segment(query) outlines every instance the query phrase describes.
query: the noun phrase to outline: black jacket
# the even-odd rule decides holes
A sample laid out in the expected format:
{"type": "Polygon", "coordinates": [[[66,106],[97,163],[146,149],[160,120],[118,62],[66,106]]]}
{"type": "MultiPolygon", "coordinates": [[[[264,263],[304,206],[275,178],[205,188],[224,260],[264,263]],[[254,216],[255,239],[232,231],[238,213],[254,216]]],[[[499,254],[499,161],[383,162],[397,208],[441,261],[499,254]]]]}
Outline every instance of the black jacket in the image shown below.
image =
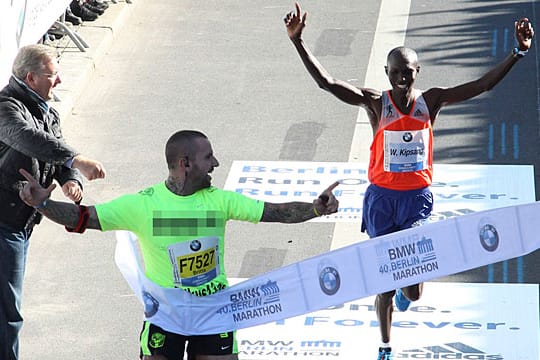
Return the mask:
{"type": "Polygon", "coordinates": [[[11,76],[7,86],[0,91],[0,222],[16,230],[31,227],[40,221],[41,215],[31,207],[27,206],[19,197],[19,191],[24,185],[27,180],[17,171],[21,168],[25,169],[37,179],[42,186],[48,187],[55,179],[62,185],[69,180],[77,180],[82,187],[82,178],[77,170],[66,168],[63,164],[77,154],[76,150],[66,144],[62,136],[58,112],[51,107],[48,112],[41,108],[33,96],[11,76]]]}

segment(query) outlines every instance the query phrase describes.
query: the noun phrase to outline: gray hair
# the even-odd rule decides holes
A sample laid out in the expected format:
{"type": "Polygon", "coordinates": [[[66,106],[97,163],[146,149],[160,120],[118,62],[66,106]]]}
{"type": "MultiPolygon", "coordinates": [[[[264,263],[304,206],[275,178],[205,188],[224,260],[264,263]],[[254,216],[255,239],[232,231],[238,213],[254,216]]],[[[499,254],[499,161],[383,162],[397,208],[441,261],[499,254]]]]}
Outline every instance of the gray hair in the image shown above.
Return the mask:
{"type": "Polygon", "coordinates": [[[58,55],[55,48],[40,44],[34,44],[25,46],[19,49],[17,56],[15,57],[12,69],[13,75],[19,79],[24,81],[28,72],[35,72],[37,73],[43,70],[44,64],[51,60],[56,59],[58,55]]]}

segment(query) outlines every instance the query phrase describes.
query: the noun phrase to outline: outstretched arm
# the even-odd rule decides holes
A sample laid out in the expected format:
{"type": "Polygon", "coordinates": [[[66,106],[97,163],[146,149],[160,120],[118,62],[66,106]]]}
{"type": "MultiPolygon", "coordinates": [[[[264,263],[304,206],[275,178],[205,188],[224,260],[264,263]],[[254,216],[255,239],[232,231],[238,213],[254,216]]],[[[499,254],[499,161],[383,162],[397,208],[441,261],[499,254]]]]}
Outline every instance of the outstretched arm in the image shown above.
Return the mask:
{"type": "Polygon", "coordinates": [[[263,214],[260,222],[301,223],[313,218],[334,213],[338,211],[339,203],[332,192],[339,184],[339,182],[335,182],[322,192],[317,199],[314,200],[313,203],[298,202],[280,203],[265,203],[263,214]]]}
{"type": "Polygon", "coordinates": [[[341,100],[349,104],[371,108],[373,105],[371,100],[372,96],[377,97],[381,95],[377,91],[369,89],[360,89],[351,85],[344,81],[333,78],[323,67],[305,44],[302,38],[302,33],[306,24],[307,12],[302,15],[300,6],[298,2],[295,3],[296,11],[292,11],[287,14],[284,19],[288,35],[298,53],[306,68],[319,87],[329,92],[341,100]]]}
{"type": "MultiPolygon", "coordinates": [[[[54,201],[49,198],[56,185],[52,183],[48,188],[44,188],[25,170],[20,168],[19,172],[29,181],[19,193],[20,198],[29,206],[36,208],[44,216],[57,223],[72,229],[77,229],[81,222],[81,218],[82,214],[79,206],[72,203],[54,201]]],[[[85,228],[102,230],[94,206],[86,207],[88,211],[88,218],[83,231],[85,228]]]]}
{"type": "MultiPolygon", "coordinates": [[[[485,75],[478,79],[455,87],[443,89],[444,88],[434,88],[425,92],[424,96],[433,114],[437,114],[441,107],[445,105],[460,102],[472,98],[490,90],[502,80],[523,55],[517,54],[512,51],[504,60],[489,71],[485,75]]],[[[515,36],[518,46],[519,51],[524,52],[528,51],[531,47],[534,31],[532,26],[527,18],[523,18],[515,22],[515,36]]]]}

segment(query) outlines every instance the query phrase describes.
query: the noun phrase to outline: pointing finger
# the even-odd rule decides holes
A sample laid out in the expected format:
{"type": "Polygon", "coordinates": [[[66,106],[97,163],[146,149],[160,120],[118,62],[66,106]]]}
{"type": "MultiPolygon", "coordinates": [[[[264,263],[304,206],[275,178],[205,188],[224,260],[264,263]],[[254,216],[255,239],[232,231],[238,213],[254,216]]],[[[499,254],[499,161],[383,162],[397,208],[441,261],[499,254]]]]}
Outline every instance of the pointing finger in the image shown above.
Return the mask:
{"type": "Polygon", "coordinates": [[[340,182],[336,181],[326,189],[323,192],[319,197],[319,198],[322,202],[326,204],[329,200],[333,190],[334,189],[340,184],[338,183],[340,182]]]}
{"type": "Polygon", "coordinates": [[[335,182],[328,187],[324,192],[331,192],[339,185],[339,181],[337,181],[335,182]]]}
{"type": "Polygon", "coordinates": [[[22,169],[19,169],[19,173],[24,177],[30,182],[37,182],[37,181],[29,172],[24,169],[20,168],[22,169]]]}
{"type": "Polygon", "coordinates": [[[56,188],[56,184],[54,183],[50,185],[45,189],[48,194],[50,195],[55,188],[56,188]]]}

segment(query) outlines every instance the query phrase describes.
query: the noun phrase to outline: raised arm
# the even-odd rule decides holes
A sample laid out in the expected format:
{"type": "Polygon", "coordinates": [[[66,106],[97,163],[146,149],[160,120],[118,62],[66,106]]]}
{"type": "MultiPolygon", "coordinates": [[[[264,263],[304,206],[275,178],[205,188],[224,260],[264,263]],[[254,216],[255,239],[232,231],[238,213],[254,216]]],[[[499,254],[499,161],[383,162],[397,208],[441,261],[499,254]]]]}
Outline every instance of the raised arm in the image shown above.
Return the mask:
{"type": "Polygon", "coordinates": [[[524,55],[531,47],[534,31],[532,26],[527,18],[523,18],[515,22],[515,37],[518,45],[503,61],[498,64],[479,79],[451,88],[436,88],[430,89],[423,94],[433,114],[437,114],[441,107],[448,104],[457,103],[472,98],[492,89],[496,85],[507,75],[510,70],[524,55]]]}
{"type": "Polygon", "coordinates": [[[371,89],[360,89],[351,85],[344,81],[333,78],[324,68],[311,52],[302,39],[302,33],[306,24],[307,12],[302,15],[300,6],[298,2],[295,3],[296,11],[292,11],[287,14],[284,19],[288,35],[298,53],[306,68],[319,87],[329,92],[341,100],[349,104],[359,106],[363,106],[371,109],[373,106],[372,98],[380,96],[380,93],[371,89]]]}
{"type": "Polygon", "coordinates": [[[301,223],[313,218],[334,213],[338,211],[339,203],[333,193],[333,189],[339,185],[339,182],[335,182],[326,189],[311,203],[302,202],[276,203],[265,203],[263,214],[260,222],[301,223]]]}
{"type": "Polygon", "coordinates": [[[29,206],[36,208],[42,214],[49,219],[74,231],[82,233],[86,229],[94,229],[101,230],[101,227],[94,206],[87,207],[79,206],[72,203],[54,201],[49,198],[56,185],[52,183],[48,188],[44,188],[25,170],[20,168],[19,172],[29,181],[19,193],[20,198],[29,206]]]}

